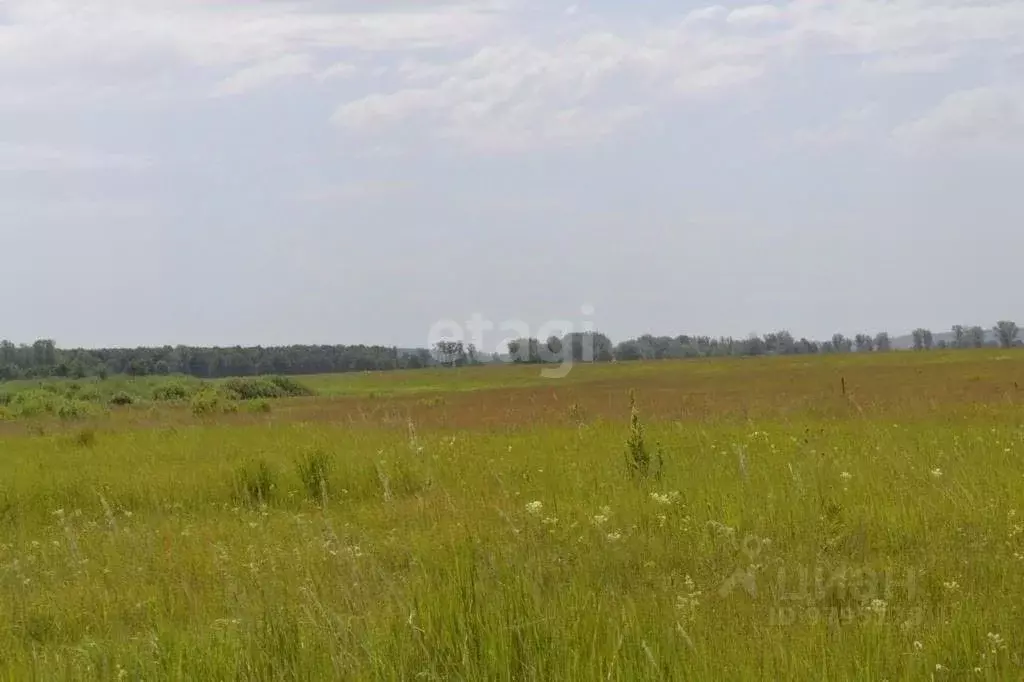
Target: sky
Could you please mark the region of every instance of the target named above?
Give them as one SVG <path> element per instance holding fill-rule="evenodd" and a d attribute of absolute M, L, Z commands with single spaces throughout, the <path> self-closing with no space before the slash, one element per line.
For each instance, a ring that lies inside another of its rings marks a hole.
<path fill-rule="evenodd" d="M 478 346 L 493 352 L 509 329 L 543 337 L 551 330 L 599 329 L 617 341 L 647 333 L 747 336 L 786 328 L 798 337 L 933 328 L 1024 318 L 1019 255 L 1024 251 L 1024 2 L 1017 0 L 805 0 L 760 4 L 652 0 L 558 2 L 551 0 L 235 0 L 0 0 L 0 336 L 19 342 L 51 337 L 62 347 L 324 343 L 420 346 L 490 324 Z"/>

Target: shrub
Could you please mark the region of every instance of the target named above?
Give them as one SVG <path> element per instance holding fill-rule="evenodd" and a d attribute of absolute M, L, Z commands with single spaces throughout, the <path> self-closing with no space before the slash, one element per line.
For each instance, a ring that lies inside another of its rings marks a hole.
<path fill-rule="evenodd" d="M 274 383 L 282 392 L 285 397 L 310 397 L 316 394 L 314 390 L 289 377 L 279 376 L 270 377 L 270 381 Z"/>
<path fill-rule="evenodd" d="M 57 410 L 58 417 L 63 420 L 71 420 L 81 418 L 92 415 L 92 408 L 88 403 L 78 400 L 65 400 L 59 406 Z"/>
<path fill-rule="evenodd" d="M 190 404 L 193 415 L 198 416 L 207 416 L 218 412 L 221 407 L 221 398 L 216 391 L 206 389 L 194 395 L 191 400 Z"/>
<path fill-rule="evenodd" d="M 20 417 L 33 417 L 46 414 L 55 415 L 63 401 L 56 396 L 52 392 L 40 389 L 33 389 L 20 392 L 15 394 L 10 404 L 12 413 Z"/>
<path fill-rule="evenodd" d="M 121 406 L 128 406 L 134 404 L 136 401 L 135 397 L 124 391 L 119 391 L 112 396 L 110 400 L 110 405 Z"/>
<path fill-rule="evenodd" d="M 645 430 L 639 418 L 639 411 L 636 405 L 635 396 L 631 390 L 630 395 L 631 412 L 630 421 L 630 431 L 627 439 L 625 456 L 628 474 L 635 479 L 660 478 L 665 463 L 659 447 L 653 455 L 648 449 L 645 439 Z"/>
<path fill-rule="evenodd" d="M 236 400 L 276 399 L 277 398 L 306 396 L 314 394 L 311 390 L 295 381 L 284 377 L 256 377 L 246 378 L 236 377 L 224 381 L 220 387 L 224 394 Z"/>
<path fill-rule="evenodd" d="M 277 488 L 276 483 L 276 475 L 265 460 L 261 459 L 259 461 L 243 466 L 236 470 L 233 480 L 233 491 L 236 499 L 242 503 L 254 506 L 269 504 Z"/>
<path fill-rule="evenodd" d="M 259 399 L 275 398 L 280 397 L 280 389 L 266 378 L 232 378 L 224 381 L 220 386 L 221 391 L 232 399 L 245 401 Z"/>
<path fill-rule="evenodd" d="M 166 402 L 181 401 L 188 399 L 191 394 L 190 388 L 181 382 L 171 381 L 159 385 L 154 388 L 152 392 L 153 400 Z"/>
<path fill-rule="evenodd" d="M 78 399 L 88 402 L 101 402 L 102 398 L 100 391 L 96 388 L 91 386 L 83 389 L 78 395 Z"/>

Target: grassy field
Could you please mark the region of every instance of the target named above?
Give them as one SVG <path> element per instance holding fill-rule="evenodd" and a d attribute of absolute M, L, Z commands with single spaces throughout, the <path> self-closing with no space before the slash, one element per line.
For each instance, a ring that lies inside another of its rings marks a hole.
<path fill-rule="evenodd" d="M 3 679 L 140 680 L 704 680 L 791 679 L 826 680 L 1023 679 L 1024 640 L 1024 352 L 960 351 L 578 366 L 563 380 L 545 380 L 533 366 L 300 378 L 316 395 L 250 401 L 231 398 L 199 410 L 195 398 L 211 388 L 192 382 L 185 398 L 159 400 L 160 380 L 69 387 L 1 386 L 100 406 L 71 413 L 56 409 L 15 410 L 31 401 L 9 397 L 0 434 L 0 675 Z M 133 396 L 129 404 L 110 403 L 118 392 Z"/>

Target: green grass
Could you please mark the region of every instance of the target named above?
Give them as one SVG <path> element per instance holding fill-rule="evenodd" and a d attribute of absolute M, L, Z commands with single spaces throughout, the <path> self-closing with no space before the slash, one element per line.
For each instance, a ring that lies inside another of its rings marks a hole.
<path fill-rule="evenodd" d="M 794 365 L 767 360 L 625 365 L 581 371 L 564 384 L 585 395 L 612 379 L 635 385 L 645 445 L 659 444 L 666 463 L 660 479 L 634 478 L 625 468 L 630 413 L 532 423 L 512 422 L 455 429 L 416 423 L 414 429 L 365 424 L 359 428 L 282 419 L 237 424 L 197 419 L 192 424 L 130 428 L 116 422 L 41 435 L 13 434 L 0 438 L 0 670 L 4 679 L 234 679 L 685 680 L 772 679 L 845 680 L 1019 679 L 1021 671 L 1024 569 L 1024 428 L 1019 405 L 1002 394 L 1003 371 L 1020 372 L 987 356 L 957 360 L 940 375 L 935 358 L 873 359 L 842 367 L 862 395 L 891 387 L 908 407 L 898 413 L 864 404 L 838 416 L 809 410 L 807 401 L 833 391 L 835 365 L 803 360 L 806 379 L 793 379 Z M 727 412 L 709 419 L 651 418 L 675 404 L 663 385 L 677 382 L 680 401 L 709 386 L 746 382 L 755 399 L 794 406 L 755 420 Z M 486 368 L 449 373 L 407 373 L 410 385 L 465 389 L 503 386 L 512 397 L 534 385 L 535 368 Z M 399 390 L 400 380 L 372 377 L 326 377 L 312 387 L 323 394 Z M 960 387 L 991 381 L 990 398 L 959 403 Z M 901 393 L 902 370 L 915 361 L 916 392 Z"/>

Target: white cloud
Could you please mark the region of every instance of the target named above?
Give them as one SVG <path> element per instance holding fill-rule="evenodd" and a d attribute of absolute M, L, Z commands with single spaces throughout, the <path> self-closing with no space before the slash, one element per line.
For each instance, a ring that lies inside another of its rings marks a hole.
<path fill-rule="evenodd" d="M 441 108 L 445 105 L 444 93 L 436 90 L 418 89 L 409 89 L 390 94 L 374 94 L 341 106 L 336 111 L 333 117 L 333 121 L 344 126 L 356 129 L 363 129 L 399 121 L 415 114 Z"/>
<path fill-rule="evenodd" d="M 581 135 L 604 136 L 637 116 L 638 112 L 669 104 L 673 98 L 696 98 L 744 87 L 809 55 L 860 54 L 867 69 L 877 74 L 941 69 L 958 54 L 1024 38 L 1024 4 L 984 0 L 921 4 L 916 0 L 898 0 L 886 3 L 865 0 L 831 3 L 816 0 L 794 0 L 782 5 L 758 4 L 728 10 L 716 4 L 690 12 L 679 20 L 655 26 L 610 24 L 599 30 L 594 23 L 573 39 L 507 37 L 453 61 L 407 60 L 393 73 L 405 81 L 393 90 L 368 93 L 341 105 L 334 116 L 335 123 L 364 132 L 413 120 L 432 127 L 434 132 L 480 147 L 508 146 L 519 140 L 575 142 Z M 559 122 L 571 119 L 580 122 L 578 128 Z"/>
<path fill-rule="evenodd" d="M 381 10 L 340 11 L 324 4 L 262 0 L 224 4 L 209 0 L 6 0 L 7 23 L 0 23 L 0 101 L 32 101 L 67 86 L 73 95 L 115 85 L 120 88 L 144 87 L 175 68 L 184 81 L 190 76 L 201 93 L 210 76 L 236 76 L 243 81 L 260 78 L 259 73 L 286 58 L 295 69 L 295 56 L 342 51 L 383 52 L 455 47 L 480 42 L 497 30 L 504 12 L 490 2 L 418 5 Z"/>
<path fill-rule="evenodd" d="M 373 93 L 340 105 L 332 119 L 339 125 L 363 132 L 410 120 L 428 121 L 439 135 L 476 147 L 493 150 L 560 142 L 575 144 L 584 139 L 603 137 L 637 118 L 645 108 L 672 96 L 695 96 L 742 84 L 758 76 L 764 67 L 749 60 L 743 46 L 704 41 L 698 44 L 676 45 L 673 33 L 652 32 L 642 39 L 628 38 L 608 32 L 592 32 L 560 45 L 543 46 L 523 41 L 487 46 L 457 62 L 447 63 L 406 62 L 397 71 L 409 86 L 387 93 Z"/>
<path fill-rule="evenodd" d="M 913 152 L 954 151 L 1009 152 L 1017 153 L 1024 148 L 1024 87 L 990 86 L 952 93 L 925 115 L 894 130 L 893 137 L 905 150 Z"/>
<path fill-rule="evenodd" d="M 689 23 L 695 23 L 703 21 L 708 21 L 723 17 L 728 15 L 729 10 L 720 5 L 713 5 L 707 7 L 696 9 L 689 12 L 684 18 L 684 22 Z"/>
<path fill-rule="evenodd" d="M 152 160 L 144 157 L 128 155 L 107 153 L 89 149 L 75 148 L 59 148 L 44 146 L 0 142 L 0 171 L 12 171 L 16 172 L 33 171 L 87 172 L 100 171 L 141 171 L 153 166 Z"/>
<path fill-rule="evenodd" d="M 267 60 L 240 70 L 218 84 L 214 90 L 215 96 L 227 96 L 243 94 L 266 86 L 275 82 L 298 76 L 313 73 L 313 60 L 307 55 L 286 55 L 279 58 Z"/>
<path fill-rule="evenodd" d="M 327 67 L 316 74 L 317 79 L 323 81 L 337 79 L 348 78 L 358 72 L 358 68 L 353 64 L 346 62 L 340 62 Z"/>
<path fill-rule="evenodd" d="M 741 7 L 730 11 L 726 16 L 726 21 L 731 24 L 749 25 L 753 25 L 770 22 L 781 18 L 782 13 L 780 9 L 774 5 L 763 4 Z"/>
<path fill-rule="evenodd" d="M 0 0 L 8 15 L 0 28 L 0 105 L 53 107 L 61 98 L 80 104 L 102 93 L 136 102 L 141 91 L 160 97 L 243 94 L 298 76 L 321 82 L 349 77 L 350 99 L 337 105 L 331 120 L 341 128 L 366 133 L 399 125 L 476 147 L 504 148 L 527 143 L 576 143 L 613 133 L 645 113 L 684 100 L 732 92 L 817 56 L 853 55 L 872 76 L 940 71 L 962 56 L 1007 62 L 1007 47 L 1024 43 L 1024 3 L 1010 0 L 843 0 L 793 0 L 728 8 L 711 5 L 656 22 L 602 14 L 576 5 L 551 7 L 535 0 L 389 1 L 385 3 L 262 0 L 234 3 L 191 0 Z"/>

